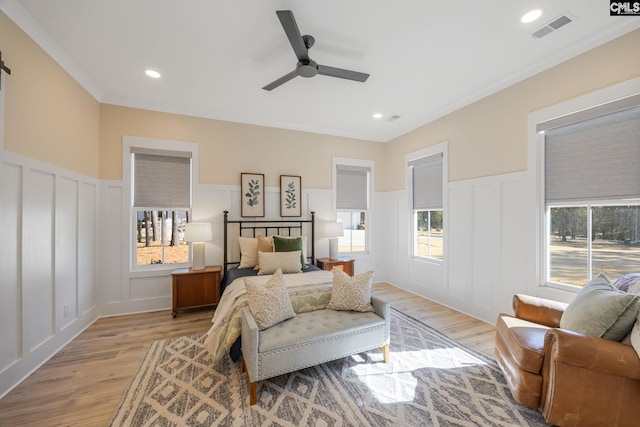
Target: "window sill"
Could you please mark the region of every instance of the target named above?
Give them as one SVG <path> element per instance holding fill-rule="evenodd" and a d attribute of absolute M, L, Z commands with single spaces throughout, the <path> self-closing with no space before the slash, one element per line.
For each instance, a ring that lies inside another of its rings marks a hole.
<path fill-rule="evenodd" d="M 128 276 L 130 279 L 141 278 L 156 277 L 169 276 L 173 270 L 183 268 L 189 268 L 191 265 L 184 263 L 180 264 L 164 265 L 160 267 L 140 269 L 136 269 L 130 270 Z"/>
<path fill-rule="evenodd" d="M 435 258 L 417 257 L 413 256 L 409 258 L 409 262 L 413 262 L 417 264 L 425 265 L 443 266 L 444 264 L 444 260 L 436 259 Z"/>

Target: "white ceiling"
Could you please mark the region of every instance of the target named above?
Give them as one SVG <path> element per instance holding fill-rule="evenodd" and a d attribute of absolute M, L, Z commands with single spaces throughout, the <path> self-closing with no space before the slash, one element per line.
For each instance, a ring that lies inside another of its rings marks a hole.
<path fill-rule="evenodd" d="M 463 106 L 639 27 L 640 19 L 632 17 L 609 17 L 608 2 L 601 0 L 459 0 L 455 2 L 428 0 L 326 0 L 322 1 L 230 0 L 0 0 L 0 7 L 64 67 L 100 102 L 240 122 L 386 142 Z M 310 79 L 298 77 L 270 92 L 260 88 L 294 69 L 297 60 L 274 11 L 281 9 L 292 9 L 302 34 L 312 34 L 317 41 L 309 56 L 320 64 L 370 73 L 365 84 L 320 75 Z M 575 21 L 543 38 L 534 40 L 530 34 L 566 11 L 575 17 Z M 544 7 L 543 17 L 531 24 L 522 24 L 519 17 L 533 7 Z M 154 81 L 143 74 L 147 67 L 162 72 L 162 78 Z M 373 120 L 373 112 L 383 113 L 383 119 Z M 393 122 L 386 120 L 393 115 L 402 116 Z"/>

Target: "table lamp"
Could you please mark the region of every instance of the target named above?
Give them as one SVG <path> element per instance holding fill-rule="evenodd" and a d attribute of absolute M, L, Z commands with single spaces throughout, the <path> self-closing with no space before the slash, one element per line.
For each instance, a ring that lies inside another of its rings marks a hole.
<path fill-rule="evenodd" d="M 185 227 L 184 241 L 192 243 L 193 259 L 192 270 L 201 270 L 205 268 L 205 251 L 204 242 L 212 240 L 212 229 L 210 223 L 187 223 Z"/>
<path fill-rule="evenodd" d="M 329 256 L 332 261 L 338 259 L 338 237 L 344 236 L 344 230 L 342 222 L 328 222 L 324 224 L 324 235 L 329 238 Z"/>

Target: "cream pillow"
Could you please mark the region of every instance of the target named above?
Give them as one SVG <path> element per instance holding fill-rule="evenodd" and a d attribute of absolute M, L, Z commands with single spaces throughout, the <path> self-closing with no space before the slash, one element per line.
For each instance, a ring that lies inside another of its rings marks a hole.
<path fill-rule="evenodd" d="M 304 236 L 278 236 L 279 238 L 286 239 L 296 239 L 301 237 L 302 239 L 302 256 L 304 260 L 304 264 L 307 264 L 308 261 L 307 256 L 307 235 L 302 235 Z"/>
<path fill-rule="evenodd" d="M 240 263 L 237 268 L 251 268 L 255 267 L 258 263 L 258 240 L 255 238 L 248 238 L 239 236 L 238 239 L 241 254 Z"/>
<path fill-rule="evenodd" d="M 259 236 L 257 237 L 258 245 L 258 251 L 265 252 L 272 252 L 274 251 L 273 242 L 273 236 L 269 236 L 265 237 L 263 236 Z"/>
<path fill-rule="evenodd" d="M 258 275 L 274 274 L 279 268 L 284 273 L 302 273 L 300 261 L 301 251 L 292 251 L 290 252 L 259 252 L 258 254 L 260 269 Z"/>
<path fill-rule="evenodd" d="M 331 298 L 327 308 L 340 311 L 354 311 L 363 312 L 374 311 L 371 301 L 371 292 L 373 271 L 366 272 L 352 277 L 338 268 L 333 268 L 333 284 Z"/>
<path fill-rule="evenodd" d="M 274 252 L 273 240 L 273 236 L 266 236 L 268 237 L 261 236 L 257 236 L 257 252 Z M 257 262 L 253 270 L 260 270 L 260 266 Z"/>
<path fill-rule="evenodd" d="M 291 303 L 286 284 L 285 284 L 282 271 L 278 269 L 270 279 L 263 285 L 249 278 L 245 279 L 245 286 L 247 294 L 249 308 L 260 330 L 263 330 L 283 321 L 296 316 L 296 314 Z"/>

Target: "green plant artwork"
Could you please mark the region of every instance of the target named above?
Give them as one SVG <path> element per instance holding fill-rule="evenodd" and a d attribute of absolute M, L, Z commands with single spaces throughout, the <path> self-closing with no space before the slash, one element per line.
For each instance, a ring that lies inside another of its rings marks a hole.
<path fill-rule="evenodd" d="M 247 199 L 247 205 L 251 207 L 257 206 L 259 203 L 260 188 L 260 184 L 258 179 L 251 179 L 248 183 L 248 192 L 244 194 Z"/>
<path fill-rule="evenodd" d="M 285 191 L 286 195 L 285 200 L 285 205 L 287 209 L 295 209 L 297 204 L 295 183 L 291 182 L 287 185 L 287 189 Z"/>

